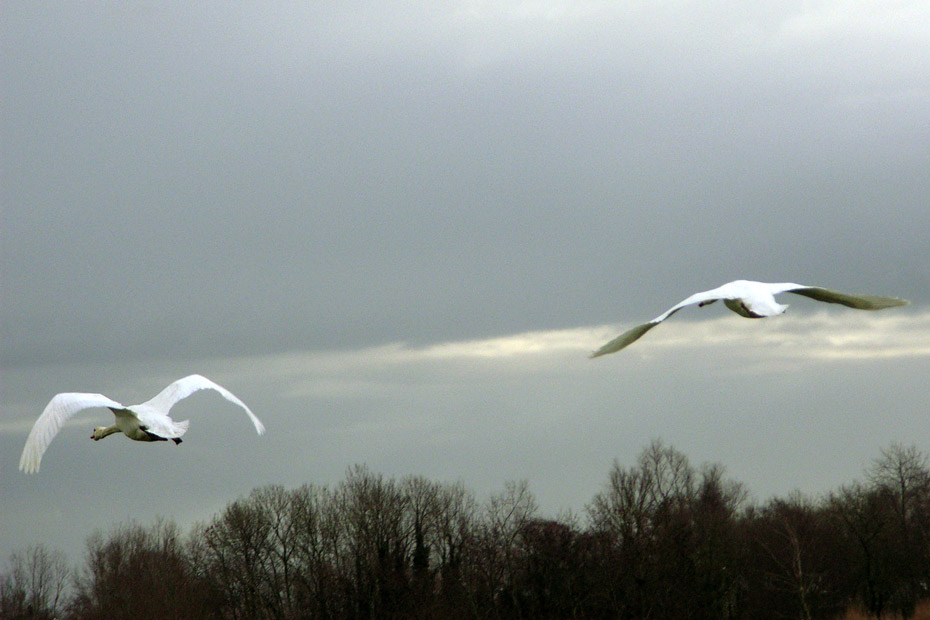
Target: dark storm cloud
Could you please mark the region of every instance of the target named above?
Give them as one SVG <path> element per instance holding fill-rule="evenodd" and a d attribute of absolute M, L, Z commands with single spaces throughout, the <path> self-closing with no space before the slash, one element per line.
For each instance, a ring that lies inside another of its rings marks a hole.
<path fill-rule="evenodd" d="M 475 3 L 238 7 L 204 4 L 125 9 L 113 4 L 14 5 L 4 21 L 6 105 L 3 120 L 3 357 L 6 362 L 234 354 L 405 340 L 428 341 L 620 320 L 736 277 L 794 281 L 928 300 L 926 205 L 928 124 L 927 34 L 914 26 L 926 9 L 918 4 L 879 8 L 862 3 L 762 7 L 689 3 Z"/>

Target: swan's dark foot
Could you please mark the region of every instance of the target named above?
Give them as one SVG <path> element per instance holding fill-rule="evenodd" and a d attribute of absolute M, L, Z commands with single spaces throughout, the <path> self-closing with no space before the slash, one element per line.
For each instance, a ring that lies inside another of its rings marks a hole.
<path fill-rule="evenodd" d="M 182 440 L 179 438 L 172 438 L 172 440 L 176 445 L 182 443 Z"/>

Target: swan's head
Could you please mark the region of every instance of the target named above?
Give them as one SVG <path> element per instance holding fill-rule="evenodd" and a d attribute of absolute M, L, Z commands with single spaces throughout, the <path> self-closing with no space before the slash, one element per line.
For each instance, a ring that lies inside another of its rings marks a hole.
<path fill-rule="evenodd" d="M 95 427 L 91 436 L 91 439 L 97 441 L 101 439 L 106 436 L 107 427 Z"/>

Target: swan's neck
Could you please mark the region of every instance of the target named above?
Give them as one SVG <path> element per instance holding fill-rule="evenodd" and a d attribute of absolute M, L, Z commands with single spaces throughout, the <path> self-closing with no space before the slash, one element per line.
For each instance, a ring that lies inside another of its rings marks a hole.
<path fill-rule="evenodd" d="M 114 425 L 103 427 L 95 427 L 92 437 L 96 441 L 115 433 L 120 432 L 120 430 L 115 423 Z"/>

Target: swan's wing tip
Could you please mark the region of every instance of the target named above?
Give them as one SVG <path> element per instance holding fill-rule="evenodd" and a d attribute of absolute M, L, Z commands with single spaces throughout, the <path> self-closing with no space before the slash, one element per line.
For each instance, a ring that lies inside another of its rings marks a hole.
<path fill-rule="evenodd" d="M 590 354 L 589 359 L 596 358 L 605 355 L 617 352 L 628 346 L 643 336 L 648 331 L 658 324 L 661 320 L 655 320 L 634 327 L 621 334 Z"/>
<path fill-rule="evenodd" d="M 265 434 L 266 430 L 265 426 L 259 418 L 247 408 L 245 409 L 249 416 L 257 433 L 257 434 L 261 436 Z"/>
<path fill-rule="evenodd" d="M 27 474 L 37 473 L 40 469 L 41 455 L 38 456 L 34 454 L 34 451 L 30 450 L 28 445 L 24 450 L 19 463 L 19 470 Z"/>

